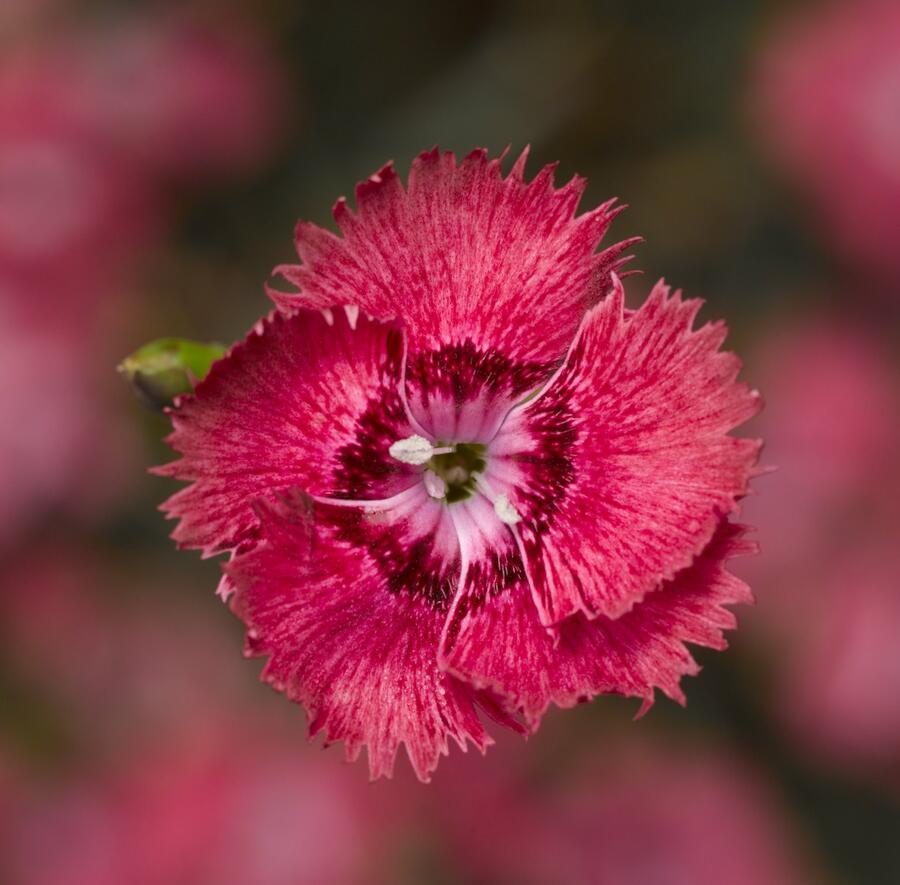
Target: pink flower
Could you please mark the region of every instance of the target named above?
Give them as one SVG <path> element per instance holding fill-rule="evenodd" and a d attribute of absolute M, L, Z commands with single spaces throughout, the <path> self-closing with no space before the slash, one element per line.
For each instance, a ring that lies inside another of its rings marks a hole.
<path fill-rule="evenodd" d="M 239 661 L 228 653 L 230 644 L 223 632 L 185 601 L 162 610 L 145 604 L 156 596 L 163 579 L 142 575 L 137 594 L 133 574 L 120 574 L 70 545 L 57 543 L 10 557 L 0 573 L 0 638 L 8 661 L 33 694 L 52 706 L 67 735 L 95 749 L 110 748 L 119 753 L 124 745 L 136 752 L 175 735 L 209 734 L 231 726 L 236 710 L 245 710 L 247 699 Z"/>
<path fill-rule="evenodd" d="M 816 597 L 818 609 L 802 634 L 796 637 L 781 675 L 779 698 L 782 716 L 801 745 L 812 750 L 829 767 L 837 763 L 852 771 L 890 777 L 895 791 L 900 785 L 896 775 L 900 754 L 900 650 L 896 639 L 900 631 L 900 594 L 896 591 L 900 560 L 896 548 L 897 521 L 886 527 L 887 535 L 858 549 L 851 547 L 845 554 L 829 559 L 827 567 L 809 578 L 804 597 Z"/>
<path fill-rule="evenodd" d="M 15 797 L 16 814 L 0 820 L 0 844 L 4 849 L 0 867 L 12 885 L 167 885 L 187 881 L 196 885 L 318 885 L 322 883 L 365 883 L 383 880 L 375 873 L 393 824 L 368 804 L 372 801 L 344 769 L 317 764 L 311 754 L 266 731 L 250 732 L 232 720 L 219 738 L 172 744 L 158 742 L 140 757 L 131 755 L 46 782 L 18 783 Z"/>
<path fill-rule="evenodd" d="M 26 532 L 36 520 L 50 512 L 64 512 L 80 520 L 103 511 L 128 490 L 134 466 L 131 460 L 136 449 L 131 424 L 114 412 L 106 395 L 116 384 L 107 367 L 112 360 L 87 327 L 91 319 L 70 316 L 77 305 L 66 305 L 42 322 L 36 314 L 48 311 L 44 291 L 7 286 L 0 272 L 0 395 L 6 417 L 0 424 L 0 484 L 5 492 L 0 499 L 0 547 Z M 105 427 L 105 434 L 96 434 L 99 426 Z"/>
<path fill-rule="evenodd" d="M 868 270 L 871 266 L 896 278 L 900 271 L 897 231 L 900 226 L 900 121 L 900 6 L 892 0 L 835 0 L 823 6 L 819 4 L 779 23 L 761 57 L 753 89 L 754 110 L 760 132 L 778 161 L 810 194 L 820 223 L 843 256 Z"/>
<path fill-rule="evenodd" d="M 798 744 L 829 765 L 865 774 L 890 772 L 900 758 L 900 659 L 896 639 L 900 624 L 896 579 L 898 564 L 894 541 L 900 520 L 895 496 L 884 491 L 897 486 L 896 448 L 900 432 L 895 368 L 888 357 L 887 340 L 846 317 L 807 315 L 765 337 L 754 357 L 768 393 L 768 407 L 757 428 L 768 440 L 767 458 L 779 466 L 774 476 L 764 478 L 765 492 L 747 500 L 744 515 L 756 525 L 766 556 L 740 567 L 752 579 L 760 604 L 748 620 L 746 638 L 760 641 L 773 668 L 772 702 Z"/>
<path fill-rule="evenodd" d="M 818 881 L 775 794 L 759 773 L 721 749 L 707 746 L 679 747 L 677 741 L 627 743 L 606 734 L 601 765 L 586 765 L 582 759 L 551 780 L 523 776 L 485 779 L 482 775 L 438 784 L 438 801 L 430 813 L 440 821 L 448 855 L 465 871 L 464 881 L 550 883 L 605 885 L 760 885 L 798 885 Z"/>
<path fill-rule="evenodd" d="M 32 307 L 43 319 L 48 315 L 47 302 L 53 302 L 53 319 L 64 313 L 63 323 L 86 314 L 100 293 L 108 291 L 155 234 L 158 222 L 155 200 L 132 164 L 97 137 L 95 131 L 74 115 L 66 102 L 67 70 L 25 55 L 8 59 L 0 77 L 0 276 L 3 282 L 41 291 L 38 308 Z"/>
<path fill-rule="evenodd" d="M 898 395 L 885 341 L 848 317 L 806 313 L 799 322 L 779 323 L 777 329 L 764 336 L 752 357 L 767 395 L 767 408 L 753 427 L 767 440 L 767 459 L 778 467 L 776 473 L 760 480 L 765 492 L 747 499 L 743 515 L 758 527 L 760 543 L 767 555 L 741 564 L 741 570 L 753 576 L 757 592 L 766 598 L 753 614 L 753 619 L 783 619 L 787 634 L 795 634 L 799 617 L 817 605 L 818 592 L 805 578 L 813 564 L 832 557 L 837 546 L 846 542 L 853 526 L 859 524 L 858 512 L 873 512 L 868 499 L 881 497 L 885 476 L 891 472 L 900 425 L 894 404 Z M 811 597 L 801 596 L 802 588 L 809 588 Z M 791 584 L 791 592 L 783 591 L 781 585 Z"/>
<path fill-rule="evenodd" d="M 271 293 L 282 310 L 264 319 L 174 411 L 170 444 L 184 456 L 159 472 L 191 483 L 166 503 L 180 546 L 237 554 L 222 592 L 240 587 L 232 606 L 248 625 L 248 649 L 270 657 L 263 678 L 308 708 L 312 732 L 345 742 L 351 759 L 367 746 L 372 776 L 388 774 L 402 742 L 419 777 L 426 780 L 451 739 L 483 749 L 491 742 L 475 711 L 479 708 L 508 726 L 535 730 L 551 702 L 566 708 L 600 693 L 621 693 L 652 702 L 655 687 L 681 701 L 680 676 L 698 670 L 684 642 L 724 647 L 722 631 L 735 623 L 723 605 L 749 599 L 748 588 L 725 572 L 725 559 L 751 548 L 727 519 L 746 490 L 759 444 L 727 435 L 758 409 L 758 395 L 736 382 L 739 360 L 718 350 L 726 333 L 721 323 L 690 331 L 699 306 L 658 283 L 641 309 L 627 312 L 617 270 L 626 242 L 594 252 L 617 210 L 610 203 L 576 216 L 582 178 L 555 190 L 550 166 L 526 183 L 523 155 L 504 179 L 498 161 L 477 150 L 461 161 L 435 150 L 415 160 L 405 189 L 390 164 L 357 188 L 356 214 L 340 199 L 334 212 L 342 237 L 305 223 L 296 232 L 301 264 L 279 269 L 299 293 Z"/>
<path fill-rule="evenodd" d="M 99 30 L 72 48 L 72 81 L 67 90 L 71 107 L 107 138 L 155 170 L 168 175 L 193 176 L 240 171 L 268 157 L 279 129 L 279 106 L 286 89 L 284 77 L 271 52 L 249 22 L 218 19 L 218 23 L 186 17 L 159 17 L 146 20 L 136 19 L 106 31 Z"/>

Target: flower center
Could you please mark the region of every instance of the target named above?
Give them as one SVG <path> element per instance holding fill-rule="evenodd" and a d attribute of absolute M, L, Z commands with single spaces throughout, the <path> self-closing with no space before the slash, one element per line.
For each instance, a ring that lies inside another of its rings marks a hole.
<path fill-rule="evenodd" d="M 469 499 L 477 491 L 491 502 L 500 521 L 508 525 L 514 525 L 520 520 L 520 516 L 505 493 L 498 494 L 484 476 L 487 465 L 487 445 L 480 443 L 433 444 L 425 437 L 414 435 L 394 442 L 389 449 L 390 456 L 404 463 L 424 467 L 422 477 L 425 488 L 429 496 L 449 504 Z"/>
<path fill-rule="evenodd" d="M 478 475 L 486 469 L 486 445 L 478 443 L 433 444 L 422 436 L 414 435 L 394 442 L 389 449 L 390 455 L 401 462 L 425 467 L 424 480 L 427 491 L 432 498 L 445 499 L 449 504 L 466 499 L 474 493 L 478 484 Z"/>
<path fill-rule="evenodd" d="M 459 443 L 452 446 L 452 450 L 434 454 L 426 464 L 426 469 L 434 474 L 445 486 L 444 497 L 448 504 L 463 500 L 473 495 L 476 489 L 476 474 L 482 473 L 486 467 L 486 446 L 479 443 Z M 440 449 L 451 447 L 438 445 Z"/>

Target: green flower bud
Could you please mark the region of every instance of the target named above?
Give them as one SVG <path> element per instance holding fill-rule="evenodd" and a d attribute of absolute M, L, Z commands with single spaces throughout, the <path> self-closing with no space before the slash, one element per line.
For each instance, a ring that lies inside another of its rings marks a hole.
<path fill-rule="evenodd" d="M 226 349 L 222 344 L 197 342 L 178 338 L 163 338 L 149 342 L 124 359 L 117 369 L 126 378 L 140 402 L 149 409 L 159 411 L 172 404 L 176 395 L 191 392 L 196 384 L 207 375 L 213 363 L 224 355 Z"/>

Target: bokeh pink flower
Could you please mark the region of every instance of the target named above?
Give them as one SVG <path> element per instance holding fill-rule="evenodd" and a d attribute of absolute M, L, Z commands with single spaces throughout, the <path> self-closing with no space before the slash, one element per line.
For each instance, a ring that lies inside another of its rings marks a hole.
<path fill-rule="evenodd" d="M 726 881 L 730 885 L 798 885 L 820 881 L 801 846 L 802 840 L 774 789 L 756 770 L 731 752 L 712 746 L 686 746 L 668 734 L 657 738 L 607 736 L 602 753 L 592 757 L 583 751 L 549 782 L 525 768 L 486 777 L 469 769 L 459 771 L 452 790 L 444 783 L 439 814 L 445 838 L 444 851 L 462 871 L 462 881 L 520 882 L 535 885 L 563 882 L 579 885 L 717 885 Z M 476 801 L 467 803 L 462 797 L 471 795 Z"/>
<path fill-rule="evenodd" d="M 82 329 L 89 322 L 99 300 L 121 284 L 126 273 L 156 238 L 159 227 L 159 202 L 129 157 L 121 155 L 72 113 L 60 93 L 67 85 L 62 73 L 50 83 L 41 83 L 47 72 L 34 70 L 29 62 L 12 58 L 0 74 L 0 279 L 25 291 L 18 294 L 19 310 L 29 310 L 43 322 L 65 325 L 77 321 Z"/>
<path fill-rule="evenodd" d="M 755 420 L 752 428 L 767 440 L 764 461 L 776 470 L 756 483 L 762 493 L 747 498 L 744 515 L 756 528 L 766 555 L 739 563 L 738 570 L 761 581 L 767 576 L 800 576 L 833 549 L 833 543 L 849 539 L 856 516 L 869 500 L 879 495 L 886 476 L 892 474 L 896 442 L 900 434 L 900 417 L 895 406 L 898 389 L 898 372 L 889 359 L 888 344 L 882 333 L 868 330 L 864 323 L 845 320 L 834 314 L 821 312 L 788 319 L 760 336 L 753 354 L 754 365 L 759 367 L 759 380 L 767 392 L 767 409 Z M 794 605 L 791 617 L 798 617 L 811 602 L 795 589 L 776 598 L 764 598 L 764 605 L 753 614 L 762 618 L 781 606 Z"/>
<path fill-rule="evenodd" d="M 135 15 L 76 31 L 26 47 L 10 59 L 0 79 L 0 95 L 23 95 L 39 107 L 51 105 L 72 125 L 92 134 L 96 143 L 139 166 L 145 176 L 198 181 L 225 174 L 237 174 L 254 169 L 276 149 L 284 126 L 280 110 L 286 94 L 283 72 L 262 36 L 255 33 L 252 24 L 237 17 L 184 14 Z"/>
<path fill-rule="evenodd" d="M 214 885 L 318 885 L 323 882 L 372 883 L 371 866 L 389 853 L 390 824 L 382 812 L 376 819 L 371 801 L 347 770 L 321 764 L 311 752 L 278 735 L 232 722 L 221 735 L 170 744 L 160 740 L 136 757 L 122 756 L 106 771 L 86 770 L 48 785 L 36 779 L 20 783 L 14 795 L 17 812 L 5 821 L 0 839 L 6 851 L 0 864 L 11 885 L 120 885 L 124 882 L 159 885 L 181 882 Z"/>
<path fill-rule="evenodd" d="M 897 248 L 897 232 L 900 227 L 900 121 L 900 7 L 892 0 L 832 0 L 811 5 L 777 21 L 757 62 L 752 101 L 757 130 L 775 159 L 808 196 L 816 224 L 829 239 L 830 246 L 860 275 L 881 274 L 896 282 L 900 277 L 900 252 Z"/>
<path fill-rule="evenodd" d="M 0 79 L 0 391 L 8 419 L 0 429 L 0 477 L 6 490 L 0 508 L 0 544 L 25 535 L 36 518 L 50 515 L 76 519 L 114 505 L 131 487 L 123 470 L 137 450 L 135 428 L 111 407 L 109 392 L 116 382 L 109 368 L 120 354 L 113 337 L 124 334 L 134 312 L 135 277 L 161 240 L 171 198 L 161 184 L 170 178 L 200 182 L 212 175 L 240 173 L 254 168 L 278 146 L 278 107 L 284 93 L 280 67 L 241 19 L 215 18 L 194 14 L 118 18 L 115 25 L 86 17 L 82 25 L 37 32 L 5 53 Z"/>
<path fill-rule="evenodd" d="M 112 405 L 110 389 L 113 385 L 97 359 L 109 351 L 98 345 L 89 328 L 84 328 L 77 316 L 64 323 L 65 310 L 61 308 L 55 320 L 41 320 L 39 302 L 43 290 L 27 290 L 12 285 L 5 289 L 0 282 L 0 396 L 7 419 L 0 423 L 0 481 L 5 492 L 0 500 L 0 547 L 26 535 L 39 519 L 49 516 L 64 516 L 87 523 L 120 500 L 133 486 L 137 436 L 132 422 Z M 97 427 L 105 428 L 98 436 Z"/>
<path fill-rule="evenodd" d="M 828 567 L 815 569 L 797 589 L 805 598 L 814 599 L 818 610 L 785 656 L 778 692 L 779 713 L 795 740 L 823 766 L 835 766 L 878 781 L 896 792 L 900 787 L 900 779 L 896 775 L 900 761 L 900 649 L 896 640 L 900 629 L 900 595 L 897 583 L 900 572 L 895 523 L 890 533 L 861 542 L 829 560 Z"/>
<path fill-rule="evenodd" d="M 864 323 L 825 314 L 808 314 L 761 338 L 755 358 L 768 394 L 768 410 L 757 419 L 757 429 L 769 442 L 765 458 L 778 469 L 759 481 L 763 493 L 746 501 L 745 516 L 756 525 L 765 556 L 739 563 L 736 571 L 752 580 L 760 603 L 748 619 L 749 634 L 770 658 L 773 708 L 795 743 L 820 764 L 867 776 L 889 777 L 900 753 L 900 693 L 897 689 L 900 659 L 897 643 L 897 564 L 894 546 L 900 515 L 893 496 L 884 492 L 897 481 L 896 445 L 900 435 L 900 413 L 897 408 L 900 380 L 884 330 L 869 330 Z"/>
<path fill-rule="evenodd" d="M 270 48 L 249 22 L 224 17 L 158 16 L 131 20 L 106 33 L 101 29 L 90 34 L 73 54 L 69 100 L 74 111 L 125 152 L 140 159 L 148 169 L 166 176 L 195 179 L 252 169 L 272 153 L 283 125 L 281 106 L 285 91 L 284 78 Z"/>

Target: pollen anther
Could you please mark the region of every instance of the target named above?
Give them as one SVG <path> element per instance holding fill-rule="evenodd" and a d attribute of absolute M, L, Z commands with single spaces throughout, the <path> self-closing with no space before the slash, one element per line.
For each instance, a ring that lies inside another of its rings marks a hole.
<path fill-rule="evenodd" d="M 427 439 L 418 435 L 413 435 L 395 442 L 389 448 L 390 456 L 401 462 L 413 465 L 422 465 L 428 462 L 435 453 L 435 449 Z"/>
<path fill-rule="evenodd" d="M 495 498 L 493 503 L 495 512 L 500 521 L 507 525 L 514 525 L 521 521 L 521 517 L 518 513 L 505 494 L 500 494 Z"/>

